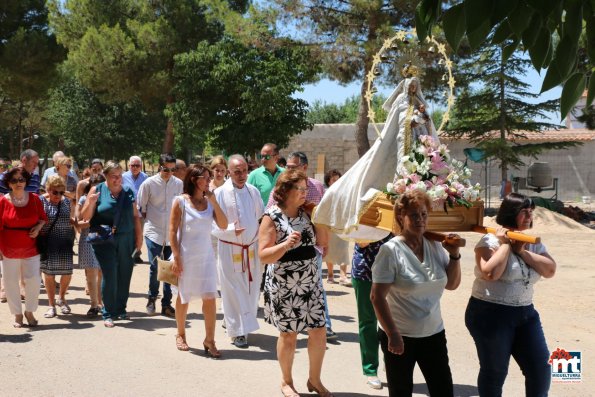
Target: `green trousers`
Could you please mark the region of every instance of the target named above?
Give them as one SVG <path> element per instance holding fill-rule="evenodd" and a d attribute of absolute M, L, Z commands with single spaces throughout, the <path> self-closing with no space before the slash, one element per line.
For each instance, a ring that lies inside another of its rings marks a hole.
<path fill-rule="evenodd" d="M 109 244 L 92 246 L 101 268 L 103 275 L 101 290 L 104 307 L 103 312 L 103 319 L 116 318 L 126 314 L 126 308 L 129 292 L 134 260 L 131 256 L 134 250 L 134 233 L 115 233 L 114 244 Z"/>
<path fill-rule="evenodd" d="M 367 376 L 377 376 L 377 372 L 379 364 L 379 347 L 377 319 L 374 310 L 370 297 L 372 282 L 352 278 L 351 281 L 355 292 L 358 316 L 359 336 L 361 358 L 363 374 Z"/>

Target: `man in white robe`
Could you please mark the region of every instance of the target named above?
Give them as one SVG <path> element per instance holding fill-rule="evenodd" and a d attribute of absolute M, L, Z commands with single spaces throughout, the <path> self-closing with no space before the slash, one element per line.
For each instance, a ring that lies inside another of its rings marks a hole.
<path fill-rule="evenodd" d="M 232 338 L 232 342 L 237 348 L 248 348 L 247 335 L 259 329 L 257 318 L 257 313 L 260 290 L 261 270 L 258 254 L 257 238 L 260 218 L 263 214 L 264 208 L 260 193 L 254 186 L 247 184 L 248 168 L 246 160 L 240 155 L 233 155 L 228 160 L 230 178 L 220 187 L 215 190 L 216 199 L 227 217 L 229 223 L 226 231 L 213 226 L 213 235 L 219 239 L 217 264 L 220 281 L 225 324 L 227 333 Z"/>

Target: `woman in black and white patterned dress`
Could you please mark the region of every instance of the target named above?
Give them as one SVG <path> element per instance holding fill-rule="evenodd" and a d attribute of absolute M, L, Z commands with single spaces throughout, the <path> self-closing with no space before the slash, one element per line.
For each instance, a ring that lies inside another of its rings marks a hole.
<path fill-rule="evenodd" d="M 46 183 L 46 192 L 41 198 L 48 220 L 41 231 L 41 235 L 48 234 L 48 252 L 47 259 L 41 261 L 41 270 L 44 275 L 45 288 L 48 296 L 49 308 L 43 317 L 50 318 L 57 316 L 55 305 L 60 306 L 62 314 L 68 314 L 72 311 L 66 301 L 65 296 L 71 280 L 73 271 L 73 265 L 74 209 L 71 201 L 64 196 L 66 189 L 66 184 L 63 178 L 56 174 L 49 177 Z M 60 275 L 59 299 L 55 299 L 56 286 L 55 281 L 55 275 Z"/>
<path fill-rule="evenodd" d="M 267 270 L 264 292 L 265 309 L 265 321 L 275 325 L 280 332 L 277 347 L 278 358 L 282 373 L 281 390 L 284 396 L 299 396 L 294 386 L 291 370 L 295 353 L 298 332 L 308 330 L 308 352 L 310 360 L 310 376 L 307 383 L 308 390 L 328 397 L 333 395 L 322 385 L 320 377 L 326 346 L 326 332 L 322 284 L 318 272 L 315 247 L 317 236 L 317 231 L 302 206 L 305 202 L 307 187 L 307 175 L 300 170 L 287 170 L 279 176 L 274 190 L 275 200 L 279 203 L 265 211 L 259 231 L 259 256 L 262 263 L 273 263 Z"/>

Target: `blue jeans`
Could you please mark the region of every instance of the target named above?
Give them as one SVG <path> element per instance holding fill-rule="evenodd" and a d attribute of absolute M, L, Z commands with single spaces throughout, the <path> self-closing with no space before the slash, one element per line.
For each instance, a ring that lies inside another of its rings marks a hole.
<path fill-rule="evenodd" d="M 157 257 L 161 257 L 163 259 L 167 259 L 172 255 L 171 246 L 163 246 L 155 243 L 146 237 L 145 238 L 145 242 L 147 246 L 150 266 L 149 287 L 148 298 L 156 298 L 159 292 L 160 283 L 157 279 Z M 172 297 L 171 286 L 167 283 L 163 283 L 163 295 L 161 302 L 162 307 L 171 306 Z M 163 257 L 161 255 L 163 250 Z"/>
<path fill-rule="evenodd" d="M 465 315 L 465 322 L 468 329 L 475 342 L 480 364 L 478 380 L 479 395 L 483 397 L 502 396 L 502 388 L 508 372 L 509 362 L 511 356 L 515 359 L 525 377 L 525 393 L 527 397 L 547 396 L 551 380 L 551 369 L 548 363 L 549 353 L 540 321 L 539 315 L 532 305 L 516 307 L 487 302 L 471 297 L 468 304 Z"/>
<path fill-rule="evenodd" d="M 331 321 L 328 308 L 326 292 L 322 281 L 322 262 L 323 264 L 322 256 L 321 254 L 317 252 L 318 272 L 318 279 L 321 284 L 323 292 L 323 296 L 325 309 L 325 311 L 326 328 L 330 329 L 332 328 Z"/>

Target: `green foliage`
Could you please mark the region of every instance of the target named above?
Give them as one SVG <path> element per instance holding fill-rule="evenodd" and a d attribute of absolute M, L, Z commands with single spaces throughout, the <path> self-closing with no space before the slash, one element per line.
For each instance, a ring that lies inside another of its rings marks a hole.
<path fill-rule="evenodd" d="M 307 120 L 313 124 L 352 124 L 356 122 L 360 103 L 360 96 L 352 96 L 344 101 L 341 105 L 338 104 L 322 102 L 318 100 L 313 103 L 308 113 Z M 386 97 L 381 95 L 373 96 L 372 105 L 376 115 L 376 121 L 380 123 L 385 122 L 388 113 L 382 108 L 382 104 L 386 101 Z"/>
<path fill-rule="evenodd" d="M 52 91 L 47 107 L 47 117 L 52 128 L 48 138 L 54 148 L 62 145 L 66 147 L 69 154 L 73 155 L 80 165 L 96 157 L 107 159 L 127 159 L 130 155 L 139 153 L 150 154 L 160 153 L 159 137 L 162 132 L 161 126 L 165 124 L 164 116 L 157 112 L 147 113 L 138 101 L 134 102 L 111 104 L 103 104 L 94 93 L 75 80 L 68 80 Z"/>
<path fill-rule="evenodd" d="M 55 38 L 48 30 L 47 21 L 47 11 L 44 0 L 24 0 L 3 2 L 0 13 L 0 88 L 7 95 L 16 100 L 28 101 L 43 97 L 56 76 L 56 65 L 64 59 L 65 55 L 63 48 L 57 45 Z"/>
<path fill-rule="evenodd" d="M 228 152 L 253 153 L 261 147 L 264 142 L 272 141 L 282 147 L 288 144 L 290 137 L 311 126 L 306 120 L 307 102 L 291 97 L 307 81 L 311 80 L 316 70 L 308 66 L 309 52 L 288 42 L 286 46 L 270 48 L 256 48 L 229 39 L 216 43 L 201 42 L 195 50 L 176 56 L 174 75 L 178 82 L 174 90 L 177 101 L 170 105 L 168 111 L 178 127 L 183 125 L 184 135 L 207 136 L 211 146 Z"/>
<path fill-rule="evenodd" d="M 491 36 L 494 44 L 499 44 L 508 39 L 508 46 L 504 58 L 512 54 L 521 43 L 529 53 L 533 65 L 539 73 L 543 67 L 547 69 L 541 90 L 541 93 L 561 84 L 565 85 L 561 100 L 561 118 L 566 116 L 575 102 L 577 90 L 595 70 L 595 2 L 591 0 L 466 0 L 455 2 L 447 2 L 442 10 L 442 0 L 421 0 L 416 10 L 417 31 L 420 41 L 432 32 L 432 27 L 441 22 L 446 38 L 453 49 L 457 50 L 464 32 L 472 48 L 477 48 Z M 552 41 L 554 34 L 560 38 L 555 48 Z M 594 97 L 591 86 L 589 86 L 589 99 Z M 587 38 L 582 40 L 583 27 Z M 581 67 L 585 62 L 589 67 Z M 583 77 L 577 76 L 579 72 Z M 461 18 L 464 13 L 466 18 Z"/>
<path fill-rule="evenodd" d="M 557 109 L 559 101 L 547 101 L 539 103 L 530 103 L 525 100 L 532 98 L 536 99 L 539 95 L 528 92 L 530 87 L 523 79 L 530 64 L 529 60 L 514 53 L 507 61 L 503 62 L 505 42 L 500 47 L 492 46 L 481 48 L 473 58 L 460 66 L 467 71 L 469 80 L 483 83 L 480 88 L 463 90 L 457 98 L 447 133 L 454 138 L 466 137 L 486 152 L 486 156 L 500 159 L 503 177 L 505 181 L 508 167 L 517 167 L 523 165 L 521 156 L 535 156 L 545 150 L 562 148 L 575 145 L 569 142 L 520 145 L 514 141 L 524 137 L 525 132 L 559 128 L 558 125 L 537 121 L 546 118 L 547 113 Z"/>

